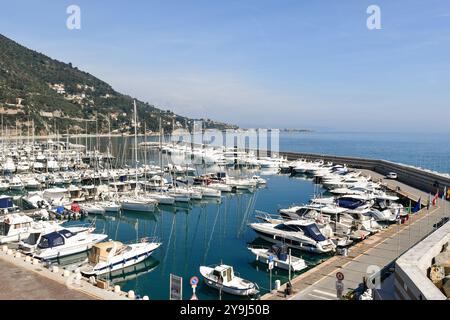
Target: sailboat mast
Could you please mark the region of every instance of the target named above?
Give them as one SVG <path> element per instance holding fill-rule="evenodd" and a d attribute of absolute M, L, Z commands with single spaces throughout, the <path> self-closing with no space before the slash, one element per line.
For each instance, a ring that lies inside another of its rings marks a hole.
<path fill-rule="evenodd" d="M 138 180 L 138 175 L 137 168 L 138 170 L 137 159 L 138 155 L 137 150 L 137 112 L 136 102 L 134 99 L 134 120 L 135 124 L 134 128 L 135 134 L 135 172 L 136 186 L 135 191 L 137 194 Z"/>

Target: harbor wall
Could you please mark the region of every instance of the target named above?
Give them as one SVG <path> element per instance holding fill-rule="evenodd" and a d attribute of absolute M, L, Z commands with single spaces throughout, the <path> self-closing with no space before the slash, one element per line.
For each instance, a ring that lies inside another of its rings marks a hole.
<path fill-rule="evenodd" d="M 450 187 L 450 178 L 443 175 L 427 171 L 422 169 L 409 166 L 384 160 L 370 159 L 327 155 L 303 153 L 285 152 L 280 152 L 279 154 L 284 156 L 289 160 L 295 160 L 299 159 L 314 160 L 321 159 L 332 162 L 335 164 L 347 165 L 352 168 L 370 170 L 385 175 L 391 172 L 395 172 L 398 176 L 397 180 L 418 189 L 434 195 L 438 191 L 440 196 L 443 195 L 445 187 Z M 427 199 L 422 199 L 423 204 Z"/>
<path fill-rule="evenodd" d="M 450 222 L 447 222 L 445 225 L 438 229 L 429 236 L 420 242 L 405 253 L 395 262 L 394 285 L 394 293 L 397 300 L 447 300 L 446 296 L 437 288 L 427 276 L 428 270 L 431 266 L 435 257 L 441 252 L 445 246 L 448 246 L 450 239 Z"/>

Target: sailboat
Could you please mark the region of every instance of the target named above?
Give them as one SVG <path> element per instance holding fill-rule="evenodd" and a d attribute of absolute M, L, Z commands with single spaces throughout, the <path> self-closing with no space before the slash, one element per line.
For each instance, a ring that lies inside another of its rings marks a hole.
<path fill-rule="evenodd" d="M 134 106 L 135 138 L 135 175 L 136 183 L 135 192 L 134 196 L 130 196 L 122 198 L 120 202 L 123 210 L 135 211 L 150 212 L 155 211 L 158 201 L 152 198 L 143 197 L 138 195 L 139 184 L 138 181 L 137 152 L 138 148 L 137 139 L 137 112 L 136 103 L 134 100 Z"/>

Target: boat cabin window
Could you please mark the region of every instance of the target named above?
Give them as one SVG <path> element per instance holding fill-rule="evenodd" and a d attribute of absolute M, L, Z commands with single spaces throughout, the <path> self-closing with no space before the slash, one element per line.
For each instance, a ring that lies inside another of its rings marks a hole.
<path fill-rule="evenodd" d="M 0 222 L 0 235 L 7 235 L 10 229 L 10 225 L 2 222 L 1 224 Z"/>
<path fill-rule="evenodd" d="M 49 248 L 49 240 L 46 238 L 42 238 L 39 244 L 38 243 L 38 247 L 42 249 Z"/>
<path fill-rule="evenodd" d="M 279 224 L 273 228 L 275 228 L 275 229 L 283 231 L 291 231 L 293 230 L 292 226 L 287 226 L 284 224 Z"/>
<path fill-rule="evenodd" d="M 214 276 L 219 277 L 221 276 L 221 274 L 218 270 L 214 270 L 213 273 Z"/>
<path fill-rule="evenodd" d="M 232 275 L 233 277 L 232 273 L 232 269 L 230 268 L 229 267 L 226 271 L 226 276 L 227 282 L 232 281 Z"/>
<path fill-rule="evenodd" d="M 31 245 L 35 245 L 39 239 L 40 235 L 40 233 L 31 233 L 24 241 L 24 243 Z"/>
<path fill-rule="evenodd" d="M 383 210 L 387 208 L 387 202 L 384 200 L 378 200 L 377 203 L 379 207 Z"/>
<path fill-rule="evenodd" d="M 65 229 L 58 232 L 63 235 L 65 238 L 69 238 L 75 235 L 75 234 L 68 230 Z"/>

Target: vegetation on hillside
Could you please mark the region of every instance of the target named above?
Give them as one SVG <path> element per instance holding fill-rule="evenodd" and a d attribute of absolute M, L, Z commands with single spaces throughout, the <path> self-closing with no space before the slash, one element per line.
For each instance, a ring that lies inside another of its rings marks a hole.
<path fill-rule="evenodd" d="M 100 133 L 108 132 L 109 126 L 113 132 L 128 132 L 132 131 L 133 98 L 115 91 L 110 85 L 88 73 L 80 70 L 69 63 L 64 63 L 50 58 L 42 54 L 24 47 L 0 34 L 0 112 L 3 117 L 4 127 L 14 128 L 19 127 L 24 132 L 31 132 L 29 128 L 34 121 L 36 134 L 61 133 L 85 133 L 87 127 L 90 134 L 97 128 Z M 136 100 L 140 127 L 141 132 L 144 128 L 153 131 L 158 131 L 160 118 L 165 132 L 170 132 L 173 127 L 192 127 L 193 120 L 158 108 L 148 103 Z M 223 129 L 236 127 L 206 119 L 202 119 L 206 128 L 216 128 Z"/>

